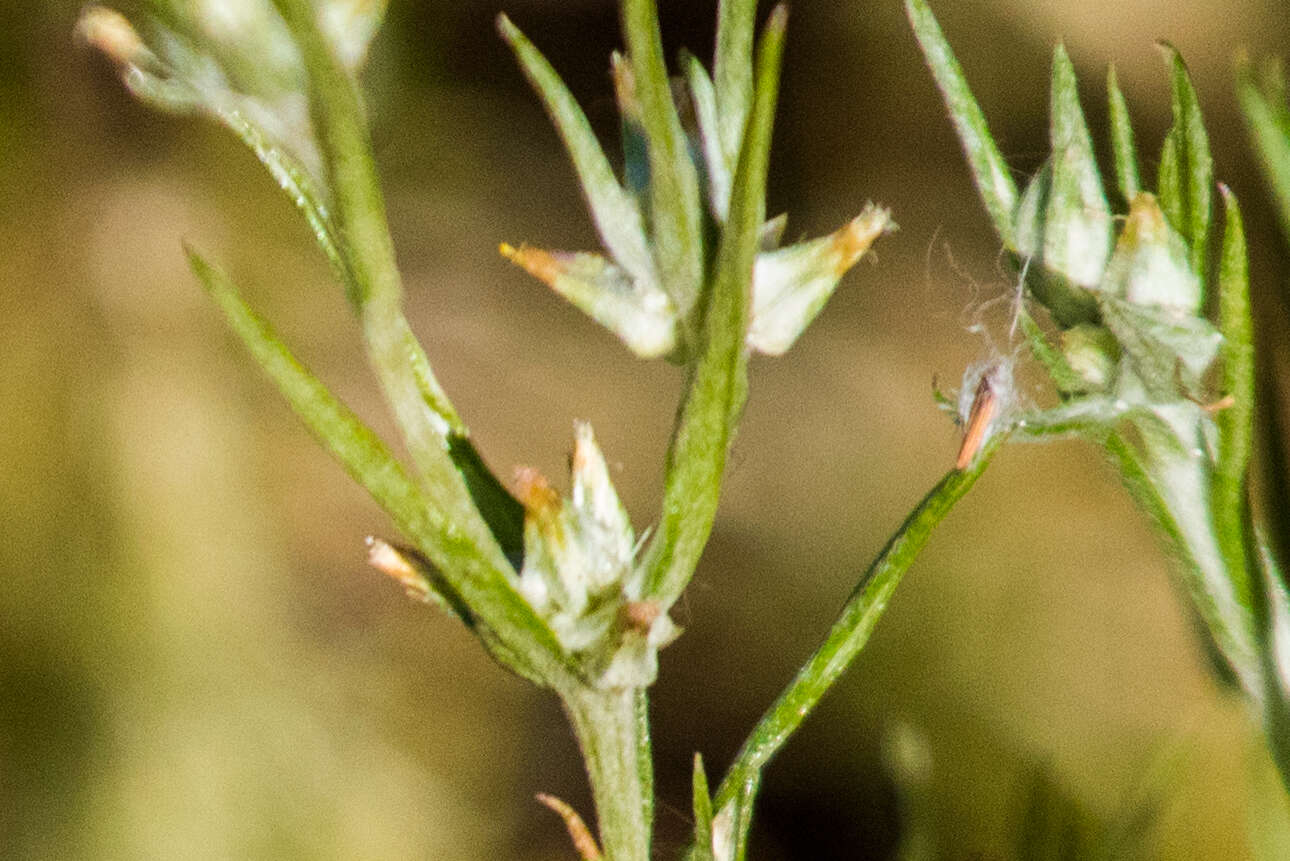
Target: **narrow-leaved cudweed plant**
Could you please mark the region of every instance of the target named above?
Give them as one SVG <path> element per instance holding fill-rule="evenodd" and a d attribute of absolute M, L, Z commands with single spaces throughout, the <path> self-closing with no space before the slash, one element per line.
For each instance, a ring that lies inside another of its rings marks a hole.
<path fill-rule="evenodd" d="M 80 32 L 115 61 L 130 92 L 157 109 L 213 116 L 250 147 L 303 215 L 359 321 L 364 348 L 401 433 L 407 464 L 301 364 L 222 272 L 189 247 L 192 268 L 241 341 L 316 437 L 389 514 L 402 539 L 369 539 L 370 563 L 472 629 L 496 661 L 559 696 L 581 747 L 597 807 L 595 835 L 567 803 L 541 796 L 564 819 L 582 858 L 650 859 L 654 797 L 646 698 L 660 650 L 680 634 L 669 613 L 690 582 L 713 525 L 727 456 L 748 392 L 749 354 L 782 355 L 820 311 L 843 276 L 893 224 L 887 210 L 870 205 L 831 235 L 782 247 L 785 217 L 766 218 L 764 194 L 788 10 L 776 6 L 757 33 L 753 0 L 721 0 L 712 69 L 688 54 L 679 58 L 680 84 L 668 76 L 654 0 L 621 0 L 625 52 L 610 58 L 621 129 L 623 170 L 617 174 L 577 102 L 537 47 L 503 14 L 497 25 L 567 148 L 603 249 L 575 253 L 502 243 L 502 253 L 607 328 L 640 358 L 672 361 L 685 371 L 657 520 L 639 533 L 627 519 L 590 425 L 576 425 L 568 496 L 528 469 L 509 490 L 486 466 L 408 324 L 358 79 L 384 3 L 343 0 L 251 0 L 227 5 L 217 26 L 199 3 L 147 0 L 128 16 L 99 7 L 85 12 Z M 960 412 L 968 428 L 957 463 L 912 511 L 859 581 L 830 632 L 765 714 L 715 788 L 695 755 L 691 860 L 743 859 L 763 768 L 862 649 L 902 577 L 936 526 L 979 477 L 1004 439 L 1078 434 L 1106 448 L 1134 498 L 1158 525 L 1224 678 L 1241 689 L 1262 719 L 1282 774 L 1290 774 L 1290 611 L 1286 583 L 1249 511 L 1248 486 L 1254 391 L 1252 332 L 1242 224 L 1236 198 L 1222 185 L 1223 239 L 1210 248 L 1213 180 L 1206 131 L 1186 69 L 1176 51 L 1162 45 L 1171 80 L 1173 119 L 1152 191 L 1143 179 L 1124 98 L 1109 74 L 1114 187 L 1108 196 L 1076 94 L 1074 69 L 1060 45 L 1052 62 L 1051 155 L 1025 189 L 1018 191 L 942 33 L 923 0 L 906 0 L 907 12 L 960 136 L 987 212 L 1025 287 L 1015 320 L 1054 384 L 1054 405 L 1040 410 L 1013 400 L 1007 362 L 965 373 Z M 1248 113 L 1283 201 L 1290 198 L 1290 140 L 1285 105 L 1242 78 Z M 1202 313 L 1208 294 L 1217 291 L 1217 323 Z"/>

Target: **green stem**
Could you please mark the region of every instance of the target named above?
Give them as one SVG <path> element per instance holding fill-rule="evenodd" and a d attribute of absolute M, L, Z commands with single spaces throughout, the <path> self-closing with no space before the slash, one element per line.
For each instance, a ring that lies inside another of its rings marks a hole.
<path fill-rule="evenodd" d="M 657 529 L 640 565 L 646 570 L 645 595 L 665 609 L 679 598 L 695 570 L 714 523 L 729 444 L 747 396 L 747 333 L 753 273 L 761 227 L 765 220 L 765 194 L 770 146 L 787 20 L 787 9 L 781 4 L 770 14 L 757 54 L 755 98 L 733 184 L 728 218 L 721 235 L 705 311 L 703 351 L 693 366 L 667 458 L 663 508 Z"/>
<path fill-rule="evenodd" d="M 571 680 L 570 684 L 560 687 L 559 692 L 580 746 L 590 782 L 596 808 L 601 848 L 606 861 L 649 861 L 653 806 L 653 783 L 646 690 L 630 688 L 605 690 L 594 689 L 577 680 Z"/>
<path fill-rule="evenodd" d="M 326 169 L 328 186 L 333 202 L 339 248 L 345 262 L 346 290 L 360 320 L 366 353 L 399 426 L 430 506 L 446 521 L 453 524 L 453 539 L 470 546 L 497 572 L 514 573 L 506 552 L 518 555 L 523 511 L 485 467 L 469 442 L 465 426 L 435 378 L 424 351 L 402 311 L 402 285 L 357 82 L 340 61 L 320 27 L 312 0 L 273 0 L 292 33 L 308 73 L 311 117 Z M 497 638 L 492 649 L 516 653 L 510 657 L 533 666 L 563 665 L 567 660 L 544 625 L 530 611 L 518 626 L 508 626 L 489 632 Z M 515 601 L 522 601 L 508 579 Z"/>
<path fill-rule="evenodd" d="M 718 816 L 734 815 L 738 843 L 736 859 L 744 856 L 753 803 L 764 768 L 864 647 L 901 579 L 921 551 L 932 532 L 981 475 L 1006 434 L 997 434 L 979 453 L 974 463 L 964 470 L 951 470 L 921 501 L 888 542 L 857 585 L 827 637 L 753 729 L 716 793 L 713 806 Z"/>
<path fill-rule="evenodd" d="M 359 315 L 369 356 L 420 470 L 434 472 L 435 453 L 445 451 L 448 434 L 465 434 L 465 427 L 436 380 L 425 355 L 402 312 L 402 286 L 370 143 L 364 110 L 354 78 L 340 62 L 319 27 L 314 8 L 308 0 L 275 0 L 277 7 L 292 30 L 309 74 L 312 117 L 326 167 L 342 248 L 352 276 L 346 290 Z"/>
<path fill-rule="evenodd" d="M 651 238 L 655 251 L 655 261 L 664 286 L 683 317 L 689 316 L 698 298 L 703 280 L 704 257 L 703 240 L 703 214 L 697 170 L 689 155 L 687 143 L 673 99 L 664 54 L 655 0 L 623 0 L 621 11 L 622 27 L 633 72 L 642 121 L 648 140 Z"/>

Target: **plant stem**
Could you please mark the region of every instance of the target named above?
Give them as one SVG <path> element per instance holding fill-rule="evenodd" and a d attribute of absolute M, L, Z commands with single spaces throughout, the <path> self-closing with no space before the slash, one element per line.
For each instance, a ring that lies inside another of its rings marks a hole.
<path fill-rule="evenodd" d="M 518 544 L 520 507 L 492 477 L 468 443 L 467 430 L 434 377 L 430 364 L 402 311 L 402 286 L 357 82 L 338 57 L 320 27 L 312 0 L 273 0 L 291 30 L 308 73 L 311 115 L 333 198 L 339 244 L 348 275 L 346 290 L 359 318 L 367 354 L 417 470 L 428 505 L 442 521 L 451 524 L 448 537 L 460 552 L 474 556 L 500 590 L 512 593 L 486 613 L 474 605 L 471 610 L 493 617 L 486 636 L 492 639 L 490 650 L 512 668 L 527 667 L 527 677 L 552 684 L 551 671 L 569 662 L 551 631 L 514 590 L 513 568 L 497 538 Z M 491 511 L 494 526 L 485 520 L 479 505 Z"/>
<path fill-rule="evenodd" d="M 653 780 L 645 689 L 626 688 L 605 690 L 595 689 L 576 679 L 568 684 L 559 687 L 559 693 L 579 743 L 591 785 L 596 808 L 601 848 L 607 861 L 649 861 L 653 806 Z"/>
<path fill-rule="evenodd" d="M 705 311 L 703 351 L 692 368 L 667 459 L 663 507 L 657 530 L 641 563 L 646 572 L 645 594 L 665 609 L 673 605 L 693 575 L 714 523 L 730 440 L 747 397 L 747 334 L 753 275 L 760 230 L 765 220 L 765 195 L 771 139 L 788 12 L 781 3 L 772 13 L 757 53 L 755 97 L 732 187 L 729 215 L 721 235 Z"/>
<path fill-rule="evenodd" d="M 887 543 L 853 591 L 828 636 L 768 710 L 750 734 L 716 793 L 713 806 L 718 816 L 726 814 L 727 805 L 734 804 L 737 846 L 736 859 L 744 856 L 753 803 L 765 767 L 863 648 L 896 588 L 938 524 L 981 475 L 1006 434 L 998 434 L 980 451 L 974 463 L 964 470 L 952 470 L 926 495 Z"/>
<path fill-rule="evenodd" d="M 436 379 L 402 311 L 402 286 L 370 144 L 364 109 L 353 76 L 340 62 L 317 24 L 316 12 L 308 0 L 275 0 L 277 7 L 292 30 L 309 73 L 312 116 L 328 173 L 327 180 L 334 200 L 342 251 L 353 277 L 346 290 L 359 315 L 370 358 L 420 469 L 427 471 L 422 460 L 433 460 L 430 451 L 443 450 L 448 433 L 464 434 L 465 428 Z"/>

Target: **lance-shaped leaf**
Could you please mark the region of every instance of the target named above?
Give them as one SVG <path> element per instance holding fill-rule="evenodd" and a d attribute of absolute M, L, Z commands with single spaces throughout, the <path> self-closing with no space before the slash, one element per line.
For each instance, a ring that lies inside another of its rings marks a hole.
<path fill-rule="evenodd" d="M 664 59 L 655 0 L 623 0 L 622 19 L 633 74 L 634 90 L 647 140 L 650 169 L 649 196 L 650 238 L 661 283 L 683 318 L 688 318 L 698 298 L 704 275 L 703 217 L 698 177 L 672 96 L 670 83 Z"/>
<path fill-rule="evenodd" d="M 1249 573 L 1253 560 L 1248 558 L 1244 523 L 1249 519 L 1247 475 L 1254 431 L 1255 366 L 1254 330 L 1251 312 L 1246 244 L 1241 213 L 1236 197 L 1226 186 L 1220 184 L 1219 189 L 1225 205 L 1225 220 L 1219 272 L 1219 319 L 1223 342 L 1221 351 L 1223 407 L 1214 416 L 1219 431 L 1212 507 L 1228 567 L 1237 582 L 1238 595 L 1250 594 Z"/>
<path fill-rule="evenodd" d="M 1107 82 L 1111 143 L 1117 184 L 1124 202 L 1130 201 L 1142 190 L 1133 131 L 1126 100 L 1119 87 L 1116 70 L 1113 64 L 1108 71 Z"/>
<path fill-rule="evenodd" d="M 752 309 L 752 317 L 748 333 L 748 344 L 760 352 L 771 355 L 780 355 L 787 351 L 824 306 L 842 277 L 860 258 L 881 234 L 892 227 L 889 211 L 871 205 L 860 215 L 831 235 L 758 255 L 754 271 Z"/>
<path fill-rule="evenodd" d="M 699 140 L 707 182 L 709 206 L 716 223 L 724 223 L 729 209 L 730 186 L 737 156 L 731 157 L 723 150 L 722 132 L 714 85 L 700 62 L 691 55 L 685 54 L 682 60 L 697 123 Z"/>
<path fill-rule="evenodd" d="M 713 807 L 717 812 L 714 833 L 724 817 L 734 833 L 737 859 L 743 859 L 752 813 L 752 808 L 763 770 L 865 646 L 899 583 L 930 538 L 933 531 L 974 484 L 1004 441 L 1005 434 L 998 434 L 986 443 L 976 460 L 964 469 L 951 469 L 921 501 L 898 528 L 858 582 L 826 638 L 765 713 L 748 736 L 713 797 Z"/>
<path fill-rule="evenodd" d="M 1290 109 L 1285 100 L 1285 83 L 1283 71 L 1279 64 L 1270 62 L 1261 71 L 1263 75 L 1257 76 L 1248 59 L 1242 58 L 1237 65 L 1237 91 L 1245 121 L 1265 176 L 1273 191 L 1283 235 L 1290 237 Z"/>
<path fill-rule="evenodd" d="M 736 168 L 743 137 L 754 98 L 754 41 L 756 0 L 719 0 L 713 72 L 720 144 L 726 171 L 732 175 Z"/>
<path fill-rule="evenodd" d="M 551 65 L 514 24 L 504 15 L 499 15 L 497 22 L 499 33 L 512 49 L 526 77 L 541 99 L 571 158 L 601 240 L 617 264 L 627 271 L 636 281 L 653 285 L 655 279 L 653 262 L 648 251 L 641 213 L 634 199 L 620 185 L 584 113 Z"/>
<path fill-rule="evenodd" d="M 1083 290 L 1098 286 L 1111 248 L 1111 215 L 1094 156 L 1092 143 L 1079 102 L 1074 68 L 1064 48 L 1060 44 L 1054 51 L 1052 74 L 1050 134 L 1052 155 L 1029 186 L 1018 209 L 1016 236 L 1018 253 L 1042 265 L 1046 272 L 1036 273 L 1032 288 L 1065 327 L 1089 318 L 1092 308 Z"/>
<path fill-rule="evenodd" d="M 676 347 L 677 315 L 670 299 L 662 290 L 647 283 L 633 281 L 628 273 L 598 254 L 583 252 L 552 252 L 525 246 L 518 248 L 503 244 L 500 248 L 502 254 L 540 280 L 620 338 L 634 353 L 643 358 L 655 358 L 670 354 Z"/>
<path fill-rule="evenodd" d="M 905 0 L 906 12 L 924 55 L 945 101 L 963 147 L 979 192 L 998 234 L 1008 248 L 1016 250 L 1017 244 L 1014 229 L 1014 214 L 1018 198 L 1016 186 L 955 56 L 925 0 Z"/>
<path fill-rule="evenodd" d="M 509 573 L 510 567 L 490 535 L 472 529 L 478 518 L 459 517 L 448 501 L 434 496 L 434 487 L 421 488 L 406 473 L 381 440 L 294 357 L 265 322 L 242 299 L 229 279 L 191 250 L 187 250 L 192 268 L 248 351 L 284 395 L 298 416 L 355 480 L 362 484 L 402 531 L 440 572 L 449 588 L 468 605 L 493 656 L 523 676 L 546 684 L 566 671 L 569 663 L 554 634 L 521 596 Z"/>
<path fill-rule="evenodd" d="M 685 861 L 715 861 L 713 842 L 713 816 L 712 801 L 708 781 L 701 754 L 695 752 L 692 775 L 692 807 L 694 823 L 693 841 Z"/>
<path fill-rule="evenodd" d="M 765 26 L 757 54 L 756 97 L 736 172 L 729 219 L 722 230 L 703 327 L 703 348 L 692 373 L 668 455 L 662 516 L 641 565 L 645 573 L 645 596 L 666 610 L 678 598 L 694 571 L 713 524 L 734 421 L 745 403 L 747 386 L 747 332 L 751 300 L 753 270 L 765 219 L 765 195 L 771 137 L 787 18 L 786 6 L 777 6 Z"/>
<path fill-rule="evenodd" d="M 1060 272 L 1076 284 L 1090 288 L 1100 280 L 1111 246 L 1111 215 L 1094 155 L 1092 142 L 1079 101 L 1074 68 L 1064 47 L 1059 44 L 1054 51 L 1052 77 L 1050 132 L 1052 151 L 1052 185 L 1047 201 L 1042 259 L 1045 265 Z"/>
<path fill-rule="evenodd" d="M 1209 143 L 1197 96 L 1182 58 L 1172 45 L 1162 42 L 1159 46 L 1171 68 L 1171 103 L 1173 124 L 1167 134 L 1161 157 L 1159 193 L 1163 210 L 1188 243 L 1192 268 L 1204 281 L 1206 273 L 1207 248 L 1212 206 L 1213 172 Z"/>
<path fill-rule="evenodd" d="M 485 524 L 465 482 L 469 476 L 453 459 L 453 436 L 465 439 L 467 430 L 437 380 L 423 349 L 402 310 L 402 285 L 372 150 L 366 112 L 353 71 L 345 66 L 320 26 L 315 7 L 307 0 L 273 0 L 286 22 L 307 70 L 310 114 L 316 129 L 330 187 L 337 202 L 336 217 L 352 276 L 348 291 L 362 327 L 365 349 L 423 483 L 455 516 L 476 526 Z"/>

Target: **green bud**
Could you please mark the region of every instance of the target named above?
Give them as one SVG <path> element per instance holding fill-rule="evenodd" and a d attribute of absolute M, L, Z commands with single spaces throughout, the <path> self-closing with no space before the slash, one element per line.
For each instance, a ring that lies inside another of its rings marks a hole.
<path fill-rule="evenodd" d="M 572 489 L 568 499 L 562 499 L 535 470 L 521 470 L 516 493 L 525 508 L 525 562 L 520 578 L 520 591 L 555 633 L 562 646 L 579 661 L 589 680 L 603 688 L 641 686 L 651 683 L 657 671 L 657 650 L 673 640 L 680 631 L 657 605 L 641 598 L 641 581 L 634 562 L 636 544 L 633 530 L 610 480 L 609 471 L 588 424 L 576 424 L 575 445 L 571 461 Z"/>
<path fill-rule="evenodd" d="M 832 235 L 759 254 L 755 263 L 752 304 L 752 317 L 747 338 L 749 345 L 760 352 L 771 355 L 783 355 L 818 314 L 833 292 L 841 278 L 863 255 L 877 238 L 894 227 L 888 211 L 880 207 L 869 206 L 858 216 Z"/>
<path fill-rule="evenodd" d="M 1134 305 L 1169 309 L 1189 314 L 1198 313 L 1202 298 L 1201 280 L 1192 268 L 1187 246 L 1183 239 L 1169 224 L 1155 196 L 1141 191 L 1132 200 L 1126 222 L 1106 271 L 1101 288 L 1107 294 L 1123 298 Z"/>
<path fill-rule="evenodd" d="M 1082 393 L 1104 392 L 1109 390 L 1114 381 L 1120 356 L 1120 348 L 1113 333 L 1105 327 L 1086 323 L 1082 323 L 1061 332 L 1061 348 L 1068 365 L 1081 383 L 1081 387 L 1075 391 Z"/>

